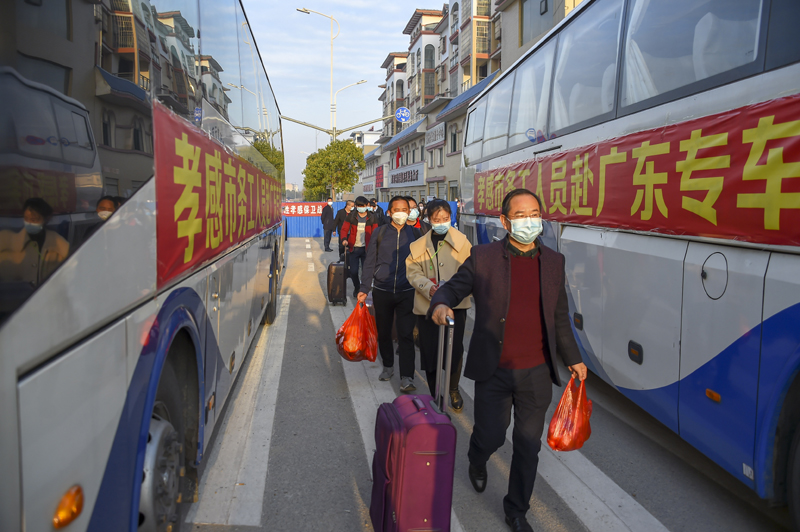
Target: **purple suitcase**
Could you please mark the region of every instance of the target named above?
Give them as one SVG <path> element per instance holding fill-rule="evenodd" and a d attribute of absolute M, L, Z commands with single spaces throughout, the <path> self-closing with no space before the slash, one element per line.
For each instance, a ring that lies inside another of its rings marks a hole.
<path fill-rule="evenodd" d="M 445 410 L 451 363 L 453 326 L 450 320 L 441 330 L 439 361 L 437 373 L 436 400 L 429 395 L 404 395 L 379 407 L 375 427 L 376 449 L 372 463 L 373 485 L 370 513 L 375 532 L 449 532 L 450 524 L 457 431 Z M 442 371 L 442 356 L 446 351 L 446 370 Z M 445 382 L 441 387 L 443 372 Z"/>

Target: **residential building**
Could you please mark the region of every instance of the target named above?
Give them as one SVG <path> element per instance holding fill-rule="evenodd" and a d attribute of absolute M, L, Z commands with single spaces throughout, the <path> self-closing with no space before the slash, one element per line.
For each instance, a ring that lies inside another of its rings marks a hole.
<path fill-rule="evenodd" d="M 378 198 L 376 191 L 376 176 L 379 172 L 382 178 L 383 174 L 383 167 L 381 163 L 381 147 L 377 146 L 365 155 L 365 169 L 359 173 L 359 181 L 355 186 L 353 190 L 354 196 L 362 195 L 368 198 Z"/>
<path fill-rule="evenodd" d="M 443 11 L 439 10 L 416 9 L 402 33 L 410 36 L 408 59 L 406 68 L 407 84 L 406 106 L 409 110 L 411 115 L 410 123 L 417 123 L 422 117 L 419 110 L 436 97 L 438 84 L 436 70 L 437 49 L 439 45 L 439 36 L 434 30 L 442 18 Z"/>
<path fill-rule="evenodd" d="M 461 2 L 452 2 L 449 9 L 451 50 L 450 95 L 454 97 L 464 92 L 487 77 L 492 71 L 490 59 L 490 29 L 493 7 L 491 0 L 461 0 Z"/>
<path fill-rule="evenodd" d="M 378 140 L 382 135 L 382 130 L 375 131 L 373 127 L 369 130 L 365 131 L 355 131 L 350 133 L 350 139 L 363 151 L 364 155 L 374 150 L 378 145 Z"/>
<path fill-rule="evenodd" d="M 582 0 L 495 0 L 494 6 L 499 15 L 499 20 L 494 19 L 493 45 L 498 40 L 497 47 L 500 51 L 500 59 L 499 63 L 504 70 L 510 66 L 549 31 L 562 20 L 576 7 L 580 4 Z M 498 46 L 500 41 L 504 43 L 502 47 Z M 497 31 L 497 24 L 501 26 Z"/>
<path fill-rule="evenodd" d="M 408 52 L 393 52 L 388 54 L 381 67 L 386 69 L 386 83 L 380 87 L 383 91 L 379 99 L 383 104 L 383 116 L 393 116 L 398 108 L 405 106 L 406 88 L 406 69 Z M 379 143 L 387 140 L 399 132 L 404 127 L 401 123 L 392 118 L 384 121 L 382 131 L 383 135 Z"/>

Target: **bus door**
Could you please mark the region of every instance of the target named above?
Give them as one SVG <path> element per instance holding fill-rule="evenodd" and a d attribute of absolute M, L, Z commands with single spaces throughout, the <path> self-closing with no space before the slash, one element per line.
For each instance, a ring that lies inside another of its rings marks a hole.
<path fill-rule="evenodd" d="M 689 246 L 684 267 L 683 300 L 681 335 L 680 400 L 679 406 L 680 436 L 749 486 L 754 488 L 753 469 L 761 335 L 761 323 L 764 280 L 769 259 L 768 252 L 691 242 Z"/>

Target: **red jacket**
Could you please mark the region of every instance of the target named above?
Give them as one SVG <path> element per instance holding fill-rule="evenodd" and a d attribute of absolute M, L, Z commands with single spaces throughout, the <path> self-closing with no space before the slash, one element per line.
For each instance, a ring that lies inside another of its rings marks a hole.
<path fill-rule="evenodd" d="M 347 215 L 341 229 L 340 235 L 340 239 L 348 242 L 348 251 L 353 253 L 358 226 L 357 216 L 358 214 L 356 209 L 353 209 L 349 215 Z M 369 212 L 367 213 L 365 228 L 365 249 L 369 244 L 371 233 L 378 228 L 377 219 L 373 213 Z"/>

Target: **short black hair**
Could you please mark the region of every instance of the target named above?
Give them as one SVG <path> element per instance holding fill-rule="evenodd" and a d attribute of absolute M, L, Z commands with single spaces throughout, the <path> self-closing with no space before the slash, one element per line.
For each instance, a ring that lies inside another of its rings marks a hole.
<path fill-rule="evenodd" d="M 346 200 L 346 206 L 349 205 L 354 204 L 354 201 L 352 200 Z"/>
<path fill-rule="evenodd" d="M 358 196 L 355 201 L 356 206 L 366 206 L 370 203 L 368 201 L 365 197 L 361 196 Z"/>
<path fill-rule="evenodd" d="M 531 196 L 536 199 L 541 211 L 543 209 L 543 205 L 539 197 L 533 192 L 527 189 L 522 188 L 518 188 L 511 191 L 507 193 L 503 200 L 502 205 L 501 211 L 504 216 L 508 217 L 509 212 L 510 208 L 510 203 L 513 198 L 517 196 L 523 195 L 527 195 Z"/>
<path fill-rule="evenodd" d="M 374 198 L 370 200 L 370 204 L 373 205 L 377 205 L 377 203 L 375 199 Z"/>
<path fill-rule="evenodd" d="M 105 195 L 100 198 L 96 203 L 96 207 L 98 207 L 100 203 L 107 200 L 107 201 L 111 201 L 114 205 L 115 209 L 119 207 L 118 200 L 114 197 L 109 195 Z"/>
<path fill-rule="evenodd" d="M 414 198 L 411 196 L 404 196 L 404 200 L 405 198 L 407 202 L 409 202 L 413 201 L 417 206 L 418 204 L 418 203 L 415 198 Z M 410 207 L 410 203 L 409 204 Z"/>
<path fill-rule="evenodd" d="M 445 210 L 451 218 L 452 216 L 452 210 L 450 204 L 446 201 L 437 199 L 430 202 L 426 205 L 426 212 L 430 221 L 434 214 L 440 210 Z"/>
<path fill-rule="evenodd" d="M 390 200 L 388 204 L 388 210 L 391 210 L 393 207 L 393 203 L 397 201 L 405 201 L 408 208 L 408 202 L 406 198 L 402 196 L 395 196 L 390 199 Z"/>
<path fill-rule="evenodd" d="M 332 201 L 332 198 L 330 197 L 328 197 L 328 200 Z"/>
<path fill-rule="evenodd" d="M 38 197 L 33 197 L 26 200 L 23 205 L 23 212 L 28 209 L 30 209 L 42 216 L 44 219 L 48 219 L 52 216 L 53 212 L 53 208 L 43 199 Z"/>

